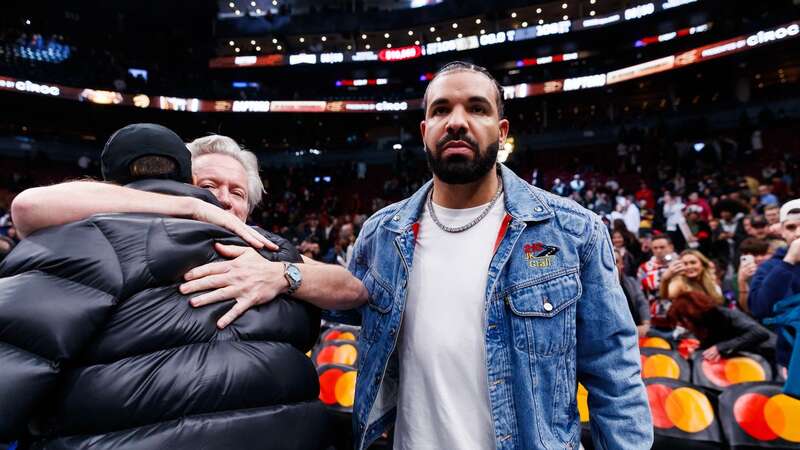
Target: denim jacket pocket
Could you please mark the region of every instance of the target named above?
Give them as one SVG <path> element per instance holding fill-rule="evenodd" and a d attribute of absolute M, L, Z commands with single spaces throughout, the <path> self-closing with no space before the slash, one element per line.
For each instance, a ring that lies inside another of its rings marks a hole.
<path fill-rule="evenodd" d="M 505 299 L 513 315 L 511 319 L 514 342 L 518 350 L 531 351 L 537 355 L 544 356 L 563 353 L 575 343 L 575 314 L 576 304 L 582 293 L 582 289 L 577 268 L 568 268 L 555 271 L 532 280 L 521 283 L 508 290 Z"/>
<path fill-rule="evenodd" d="M 394 293 L 387 282 L 383 280 L 370 268 L 362 281 L 365 287 L 370 294 L 368 301 L 368 306 L 383 314 L 388 313 L 391 309 L 393 303 Z"/>
<path fill-rule="evenodd" d="M 370 268 L 367 272 L 362 281 L 365 287 L 370 294 L 362 319 L 362 329 L 360 333 L 368 342 L 374 342 L 379 337 L 383 324 L 386 320 L 386 314 L 391 312 L 394 299 L 394 294 L 387 284 L 376 274 Z"/>

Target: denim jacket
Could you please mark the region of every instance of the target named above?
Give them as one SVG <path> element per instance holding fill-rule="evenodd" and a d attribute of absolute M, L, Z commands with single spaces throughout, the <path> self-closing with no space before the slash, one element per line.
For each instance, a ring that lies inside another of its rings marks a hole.
<path fill-rule="evenodd" d="M 488 374 L 487 383 L 497 449 L 578 449 L 581 429 L 575 400 L 578 380 L 587 388 L 593 441 L 598 449 L 650 449 L 653 430 L 646 392 L 640 376 L 640 361 L 636 330 L 619 282 L 608 231 L 598 217 L 573 202 L 534 188 L 501 164 L 506 215 L 489 268 L 485 297 L 484 331 Z M 413 261 L 416 225 L 431 185 L 430 181 L 411 197 L 378 211 L 363 226 L 349 268 L 363 282 L 369 293 L 368 303 L 360 309 L 362 329 L 359 338 L 359 360 L 353 422 L 356 449 L 364 449 L 395 423 L 399 377 L 397 340 L 404 313 L 408 279 Z"/>

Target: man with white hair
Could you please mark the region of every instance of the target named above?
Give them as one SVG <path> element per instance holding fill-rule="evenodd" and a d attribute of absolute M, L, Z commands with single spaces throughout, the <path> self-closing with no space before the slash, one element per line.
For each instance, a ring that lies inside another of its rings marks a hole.
<path fill-rule="evenodd" d="M 207 189 L 214 194 L 224 211 L 202 201 L 136 190 L 106 183 L 79 181 L 29 189 L 18 195 L 12 203 L 12 214 L 23 237 L 43 228 L 69 223 L 100 213 L 155 213 L 204 221 L 226 228 L 238 234 L 255 248 L 266 247 L 273 250 L 278 248 L 243 223 L 261 199 L 264 188 L 258 172 L 258 162 L 254 154 L 239 147 L 234 140 L 225 136 L 213 135 L 197 139 L 187 145 L 192 155 L 192 179 L 194 185 Z M 268 302 L 280 293 L 287 293 L 296 298 L 327 309 L 347 309 L 366 298 L 366 292 L 362 284 L 341 266 L 318 263 L 305 257 L 304 264 L 284 264 L 265 260 L 252 248 L 218 244 L 214 245 L 218 253 L 231 260 L 208 264 L 189 271 L 180 290 L 184 295 L 209 290 L 191 300 L 193 307 L 233 299 L 237 302 L 216 324 L 222 329 L 251 307 Z"/>
<path fill-rule="evenodd" d="M 220 202 L 222 207 L 244 221 L 261 201 L 264 192 L 263 183 L 259 175 L 257 157 L 251 152 L 242 150 L 234 140 L 227 136 L 214 135 L 196 139 L 187 145 L 192 155 L 192 164 L 193 184 L 211 191 Z"/>

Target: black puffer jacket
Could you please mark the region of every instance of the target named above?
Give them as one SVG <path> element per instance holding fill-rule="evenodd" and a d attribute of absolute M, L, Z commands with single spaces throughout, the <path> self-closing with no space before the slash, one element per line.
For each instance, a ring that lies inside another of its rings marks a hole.
<path fill-rule="evenodd" d="M 221 228 L 195 221 L 140 214 L 107 214 L 35 233 L 19 245 L 0 265 L 0 446 L 16 439 L 32 442 L 34 447 L 53 449 L 81 448 L 104 449 L 312 449 L 321 446 L 326 422 L 323 406 L 318 402 L 319 384 L 313 365 L 304 353 L 313 346 L 319 331 L 319 311 L 305 303 L 281 297 L 249 311 L 227 328 L 219 331 L 214 324 L 232 305 L 231 301 L 193 309 L 177 288 L 186 270 L 218 259 L 212 242 L 244 245 L 241 240 Z M 301 261 L 294 247 L 276 235 L 267 236 L 283 248 L 277 253 L 262 252 L 270 260 Z"/>

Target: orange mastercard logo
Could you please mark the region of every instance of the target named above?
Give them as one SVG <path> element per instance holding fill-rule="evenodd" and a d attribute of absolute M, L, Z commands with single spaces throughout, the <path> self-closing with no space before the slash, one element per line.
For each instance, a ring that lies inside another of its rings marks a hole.
<path fill-rule="evenodd" d="M 319 399 L 325 404 L 331 406 L 337 406 L 345 408 L 351 408 L 354 403 L 355 390 L 357 375 L 357 371 L 348 370 L 334 367 L 322 371 L 319 375 L 320 390 Z"/>
<path fill-rule="evenodd" d="M 338 340 L 346 340 L 355 341 L 356 339 L 355 335 L 353 333 L 349 332 L 344 332 L 339 335 Z"/>
<path fill-rule="evenodd" d="M 580 420 L 580 422 L 585 423 L 589 421 L 588 396 L 588 392 L 583 385 L 579 383 L 576 397 L 578 409 Z"/>
<path fill-rule="evenodd" d="M 726 387 L 734 384 L 757 381 L 765 381 L 767 378 L 765 370 L 759 362 L 753 359 L 746 357 L 736 357 L 728 359 L 722 359 L 716 362 L 711 362 L 706 360 L 702 360 L 701 367 L 704 376 L 711 382 L 717 386 L 722 387 Z"/>
<path fill-rule="evenodd" d="M 780 438 L 793 443 L 800 443 L 800 400 L 782 394 L 778 394 L 770 397 L 757 393 L 748 393 L 741 396 L 735 401 L 733 409 L 734 417 L 738 425 L 751 437 L 760 441 L 770 441 Z"/>
<path fill-rule="evenodd" d="M 714 411 L 707 397 L 701 392 L 695 389 L 687 387 L 682 387 L 674 389 L 668 386 L 660 384 L 651 384 L 646 387 L 654 426 L 661 429 L 669 429 L 674 427 L 686 433 L 696 433 L 704 430 L 712 424 L 714 419 Z"/>
<path fill-rule="evenodd" d="M 337 347 L 333 355 L 333 363 L 337 364 L 352 365 L 354 364 L 357 358 L 357 350 L 355 346 L 348 344 Z"/>
<path fill-rule="evenodd" d="M 639 346 L 647 348 L 655 348 L 667 350 L 671 350 L 672 348 L 671 344 L 666 340 L 662 338 L 658 337 L 646 337 L 639 339 Z"/>
<path fill-rule="evenodd" d="M 322 341 L 347 340 L 355 341 L 356 339 L 355 335 L 352 332 L 333 329 L 323 335 Z"/>
<path fill-rule="evenodd" d="M 316 355 L 314 361 L 317 366 L 332 364 L 354 365 L 358 356 L 357 348 L 351 344 L 334 345 L 327 345 L 321 348 Z"/>
<path fill-rule="evenodd" d="M 655 354 L 650 356 L 641 355 L 642 361 L 642 378 L 652 378 L 659 377 L 675 379 L 679 379 L 681 371 L 680 367 L 676 361 L 668 355 L 659 354 Z"/>

